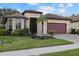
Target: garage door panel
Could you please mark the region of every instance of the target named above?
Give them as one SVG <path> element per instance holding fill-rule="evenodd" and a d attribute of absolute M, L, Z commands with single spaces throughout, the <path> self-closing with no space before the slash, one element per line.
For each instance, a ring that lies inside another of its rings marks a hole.
<path fill-rule="evenodd" d="M 64 23 L 48 23 L 47 28 L 48 26 L 48 30 L 55 30 L 56 33 L 66 33 L 66 24 Z"/>

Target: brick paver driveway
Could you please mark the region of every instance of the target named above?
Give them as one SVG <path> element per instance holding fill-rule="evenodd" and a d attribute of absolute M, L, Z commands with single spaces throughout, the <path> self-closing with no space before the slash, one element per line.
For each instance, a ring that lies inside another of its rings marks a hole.
<path fill-rule="evenodd" d="M 75 43 L 75 44 L 79 44 L 79 35 L 73 34 L 55 34 L 54 37 L 59 38 L 60 38 L 71 41 Z"/>

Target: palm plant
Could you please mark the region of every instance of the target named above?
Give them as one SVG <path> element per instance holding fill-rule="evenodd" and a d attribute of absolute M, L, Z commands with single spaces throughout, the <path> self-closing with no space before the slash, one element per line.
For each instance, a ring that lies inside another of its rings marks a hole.
<path fill-rule="evenodd" d="M 47 18 L 45 16 L 41 15 L 37 20 L 37 22 L 41 22 L 42 24 L 42 35 L 43 33 L 43 26 L 45 21 L 47 21 Z"/>

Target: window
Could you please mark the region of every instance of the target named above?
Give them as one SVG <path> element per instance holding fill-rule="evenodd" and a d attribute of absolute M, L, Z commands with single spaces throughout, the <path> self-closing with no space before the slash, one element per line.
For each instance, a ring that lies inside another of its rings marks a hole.
<path fill-rule="evenodd" d="M 16 20 L 16 29 L 21 29 L 21 20 L 22 19 L 18 18 Z"/>
<path fill-rule="evenodd" d="M 9 29 L 12 29 L 12 19 L 9 19 Z"/>

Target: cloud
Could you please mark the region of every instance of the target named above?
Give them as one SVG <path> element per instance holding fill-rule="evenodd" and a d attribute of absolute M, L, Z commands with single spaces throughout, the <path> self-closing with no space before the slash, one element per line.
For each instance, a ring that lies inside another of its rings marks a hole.
<path fill-rule="evenodd" d="M 55 11 L 55 8 L 51 6 L 39 6 L 38 10 L 43 12 L 44 14 L 48 13 L 52 13 L 50 12 Z"/>
<path fill-rule="evenodd" d="M 58 13 L 62 15 L 64 15 L 65 12 L 66 14 L 66 9 L 62 8 L 60 9 L 58 9 Z"/>
<path fill-rule="evenodd" d="M 63 3 L 59 4 L 59 7 L 63 8 L 66 7 L 73 7 L 73 4 L 72 3 L 68 3 L 66 4 Z"/>
<path fill-rule="evenodd" d="M 22 10 L 20 8 L 16 9 L 20 12 L 22 12 Z"/>
<path fill-rule="evenodd" d="M 73 4 L 72 3 L 68 3 L 68 7 L 73 7 Z"/>
<path fill-rule="evenodd" d="M 30 5 L 39 5 L 39 3 L 27 3 Z"/>
<path fill-rule="evenodd" d="M 62 4 L 59 4 L 59 7 L 64 7 L 64 6 L 63 2 Z"/>

